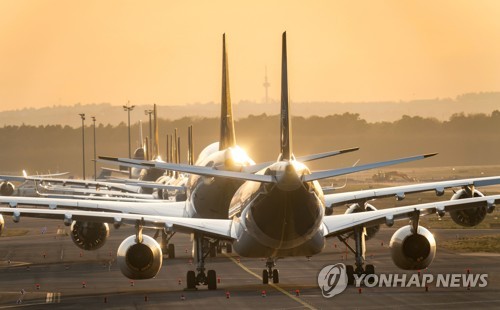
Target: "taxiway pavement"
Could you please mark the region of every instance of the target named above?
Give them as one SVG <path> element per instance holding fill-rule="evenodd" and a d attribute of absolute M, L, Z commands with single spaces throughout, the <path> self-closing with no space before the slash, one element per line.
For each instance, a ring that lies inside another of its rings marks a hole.
<path fill-rule="evenodd" d="M 467 235 L 499 234 L 500 230 L 452 229 L 432 230 L 436 237 L 438 248 L 436 258 L 429 268 L 420 273 L 466 273 L 467 269 L 472 273 L 488 273 L 488 285 L 484 288 L 448 288 L 429 286 L 429 290 L 413 287 L 407 288 L 363 287 L 361 293 L 354 287 L 349 287 L 341 294 L 329 299 L 323 297 L 317 283 L 318 272 L 326 265 L 338 263 L 353 264 L 354 257 L 346 248 L 337 238 L 329 239 L 324 252 L 309 259 L 304 257 L 288 258 L 278 261 L 277 267 L 280 271 L 280 283 L 276 285 L 263 285 L 260 277 L 265 264 L 265 260 L 241 258 L 235 253 L 221 254 L 217 257 L 207 259 L 207 269 L 215 269 L 220 282 L 216 291 L 208 291 L 205 286 L 196 291 L 184 291 L 186 272 L 195 268 L 191 258 L 190 236 L 178 234 L 172 240 L 176 247 L 176 259 L 164 259 L 162 270 L 154 279 L 131 282 L 122 275 L 116 263 L 116 250 L 123 239 L 134 232 L 132 228 L 123 227 L 118 230 L 111 228 L 111 236 L 103 248 L 91 252 L 83 251 L 76 247 L 68 236 L 57 235 L 58 229 L 68 229 L 58 221 L 23 218 L 19 224 L 12 223 L 6 218 L 7 229 L 25 229 L 29 231 L 25 236 L 0 237 L 0 309 L 27 307 L 33 309 L 93 309 L 97 308 L 114 309 L 145 308 L 150 309 L 170 307 L 177 308 L 210 309 L 232 308 L 291 309 L 325 309 L 341 307 L 345 309 L 397 309 L 401 308 L 464 309 L 500 309 L 500 256 L 479 254 L 463 255 L 438 247 L 440 240 L 452 239 Z M 407 273 L 398 269 L 391 260 L 388 244 L 395 229 L 382 228 L 378 235 L 367 243 L 367 262 L 375 265 L 377 273 Z"/>

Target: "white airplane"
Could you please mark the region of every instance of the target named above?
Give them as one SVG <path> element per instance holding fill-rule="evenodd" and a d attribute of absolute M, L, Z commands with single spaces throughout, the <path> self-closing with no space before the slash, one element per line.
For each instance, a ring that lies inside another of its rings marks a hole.
<path fill-rule="evenodd" d="M 23 176 L 4 176 L 0 175 L 0 196 L 10 196 L 15 193 L 16 187 L 12 182 L 26 182 L 30 178 L 39 178 L 54 179 L 57 177 L 64 176 L 70 173 L 64 172 L 65 173 L 48 174 L 28 176 L 26 172 L 23 169 Z"/>
<path fill-rule="evenodd" d="M 85 180 L 62 178 L 55 178 L 69 173 L 29 176 L 25 174 L 22 176 L 0 175 L 0 195 L 7 196 L 14 194 L 15 187 L 11 182 L 24 182 L 29 181 L 34 183 L 38 194 L 42 196 L 54 196 L 63 197 L 64 194 L 68 198 L 80 195 L 88 195 L 106 197 L 113 199 L 120 197 L 135 199 L 168 199 L 168 192 L 174 192 L 176 197 L 184 196 L 185 188 L 187 177 L 177 174 L 174 176 L 165 175 L 165 170 L 161 169 L 140 169 L 132 168 L 133 172 L 139 176 L 136 180 L 126 179 L 103 181 Z M 156 105 L 154 105 L 154 126 L 155 138 L 153 151 L 151 157 L 158 161 L 161 161 L 158 152 L 159 147 Z M 134 159 L 144 160 L 148 152 L 145 148 L 138 148 L 134 153 Z M 192 126 L 188 128 L 189 149 L 193 147 L 192 140 Z M 179 150 L 177 138 L 170 149 L 173 150 Z M 179 154 L 176 158 L 180 161 L 180 150 Z M 191 154 L 192 150 L 187 150 Z M 158 191 L 153 192 L 154 188 Z"/>
<path fill-rule="evenodd" d="M 315 255 L 323 250 L 325 238 L 352 233 L 356 244 L 356 269 L 349 267 L 351 279 L 354 273 L 371 273 L 375 271 L 371 264 L 364 267 L 365 229 L 385 223 L 390 226 L 397 220 L 410 218 L 411 224 L 396 231 L 391 242 L 391 253 L 396 266 L 405 269 L 419 269 L 429 265 L 434 257 L 436 244 L 431 234 L 419 224 L 419 217 L 424 214 L 437 213 L 442 216 L 447 212 L 458 214 L 470 220 L 479 220 L 494 209 L 494 203 L 500 199 L 500 195 L 493 196 L 466 198 L 466 195 L 476 196 L 475 184 L 483 185 L 500 184 L 500 177 L 484 178 L 435 183 L 430 183 L 426 188 L 434 190 L 439 194 L 449 187 L 463 186 L 472 191 L 463 190 L 458 199 L 368 212 L 354 212 L 342 215 L 324 216 L 332 205 L 326 205 L 324 196 L 317 180 L 398 163 L 425 158 L 432 155 L 424 155 L 342 169 L 312 172 L 292 155 L 286 62 L 286 35 L 283 34 L 281 153 L 277 161 L 254 174 L 242 169 L 235 170 L 201 166 L 175 165 L 175 169 L 201 176 L 191 178 L 187 201 L 169 204 L 169 208 L 160 209 L 159 204 L 140 205 L 133 203 L 101 202 L 15 197 L 1 197 L 0 202 L 10 204 L 8 208 L 0 208 L 0 213 L 13 215 L 14 221 L 19 221 L 21 216 L 62 219 L 67 226 L 79 221 L 100 232 L 94 240 L 83 240 L 90 244 L 101 243 L 107 235 L 106 223 L 111 223 L 118 227 L 124 223 L 136 226 L 136 234 L 124 239 L 118 250 L 118 263 L 124 275 L 134 279 L 147 279 L 155 276 L 162 266 L 162 249 L 153 238 L 142 234 L 143 228 L 161 229 L 170 232 L 194 233 L 196 247 L 197 271 L 187 272 L 187 286 L 192 288 L 200 284 L 207 284 L 209 289 L 216 289 L 216 274 L 214 270 L 205 271 L 204 257 L 208 250 L 204 246 L 206 238 L 232 243 L 236 251 L 244 257 L 269 257 L 263 272 L 264 283 L 272 278 L 273 282 L 279 282 L 279 272 L 273 268 L 278 257 Z M 230 197 L 229 216 L 224 219 L 200 215 L 213 213 L 206 209 L 212 206 L 219 208 L 215 214 L 225 211 L 220 205 L 200 205 L 196 196 L 202 185 L 220 185 L 227 179 L 245 183 Z M 406 193 L 424 191 L 426 184 L 413 187 L 373 190 L 371 196 L 366 193 L 358 200 L 359 191 L 352 195 L 326 197 L 333 203 L 367 201 L 380 195 L 400 195 Z M 173 169 L 173 165 L 125 160 L 140 165 L 159 167 L 166 165 Z M 49 206 L 51 210 L 43 209 L 17 208 L 18 204 Z M 207 156 L 235 153 L 230 147 L 223 152 L 219 151 Z M 62 209 L 58 207 L 75 208 L 79 210 Z M 402 251 L 409 246 L 413 251 Z"/>

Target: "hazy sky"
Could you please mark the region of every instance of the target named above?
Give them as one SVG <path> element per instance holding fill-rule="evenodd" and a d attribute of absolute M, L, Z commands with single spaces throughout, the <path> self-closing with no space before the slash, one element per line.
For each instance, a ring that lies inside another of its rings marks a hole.
<path fill-rule="evenodd" d="M 221 33 L 227 33 L 232 98 L 234 102 L 241 100 L 262 101 L 264 97 L 263 79 L 266 65 L 270 84 L 270 98 L 279 99 L 279 82 L 281 33 L 286 30 L 288 35 L 290 88 L 292 101 L 365 101 L 452 97 L 465 92 L 500 91 L 500 1 L 493 0 L 407 1 L 403 0 L 337 1 L 233 1 L 144 1 L 0 0 L 0 110 L 63 104 L 108 102 L 114 104 L 124 104 L 128 99 L 134 104 L 181 104 L 197 102 L 220 102 L 221 84 Z"/>

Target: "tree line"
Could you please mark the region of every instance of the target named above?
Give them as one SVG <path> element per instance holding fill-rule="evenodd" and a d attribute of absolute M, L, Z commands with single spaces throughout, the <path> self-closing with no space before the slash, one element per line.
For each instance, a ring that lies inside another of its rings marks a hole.
<path fill-rule="evenodd" d="M 402 157 L 425 153 L 439 152 L 439 156 L 407 166 L 500 165 L 500 111 L 496 110 L 489 114 L 455 114 L 446 121 L 416 116 L 402 116 L 398 121 L 369 123 L 355 113 L 346 113 L 339 115 L 304 117 L 293 117 L 293 149 L 296 156 L 352 147 L 361 147 L 358 152 L 315 162 L 308 165 L 313 169 L 325 169 L 351 165 L 359 159 L 361 163 Z M 33 174 L 40 173 L 67 171 L 81 177 L 82 165 L 82 129 L 58 125 L 32 126 L 24 124 L 20 126 L 5 126 L 0 129 L 0 172 L 5 173 L 20 174 L 23 169 Z M 262 114 L 248 116 L 237 121 L 235 125 L 237 141 L 256 162 L 276 160 L 279 150 L 279 116 Z M 176 120 L 159 119 L 160 147 L 161 155 L 165 158 L 166 136 L 173 133 L 174 128 L 178 128 L 181 139 L 181 159 L 186 163 L 187 127 L 193 124 L 195 151 L 196 155 L 207 145 L 218 140 L 219 130 L 219 118 L 196 118 L 186 117 Z M 124 122 L 116 126 L 100 124 L 96 126 L 96 148 L 99 155 L 128 157 L 128 127 Z M 87 175 L 91 176 L 93 152 L 93 125 L 84 127 Z M 131 125 L 131 139 L 132 151 L 140 145 L 139 122 Z M 145 137 L 149 132 L 149 123 L 145 123 L 141 126 Z"/>

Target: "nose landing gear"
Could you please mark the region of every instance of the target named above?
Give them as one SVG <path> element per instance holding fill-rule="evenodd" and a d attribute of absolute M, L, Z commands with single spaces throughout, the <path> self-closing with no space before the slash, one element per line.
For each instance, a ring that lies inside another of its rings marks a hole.
<path fill-rule="evenodd" d="M 272 268 L 276 266 L 276 263 L 274 259 L 270 258 L 269 257 L 266 263 L 266 269 L 263 270 L 262 275 L 263 284 L 267 284 L 269 283 L 269 279 L 271 278 L 273 283 L 279 283 L 279 271 L 280 270 Z"/>

